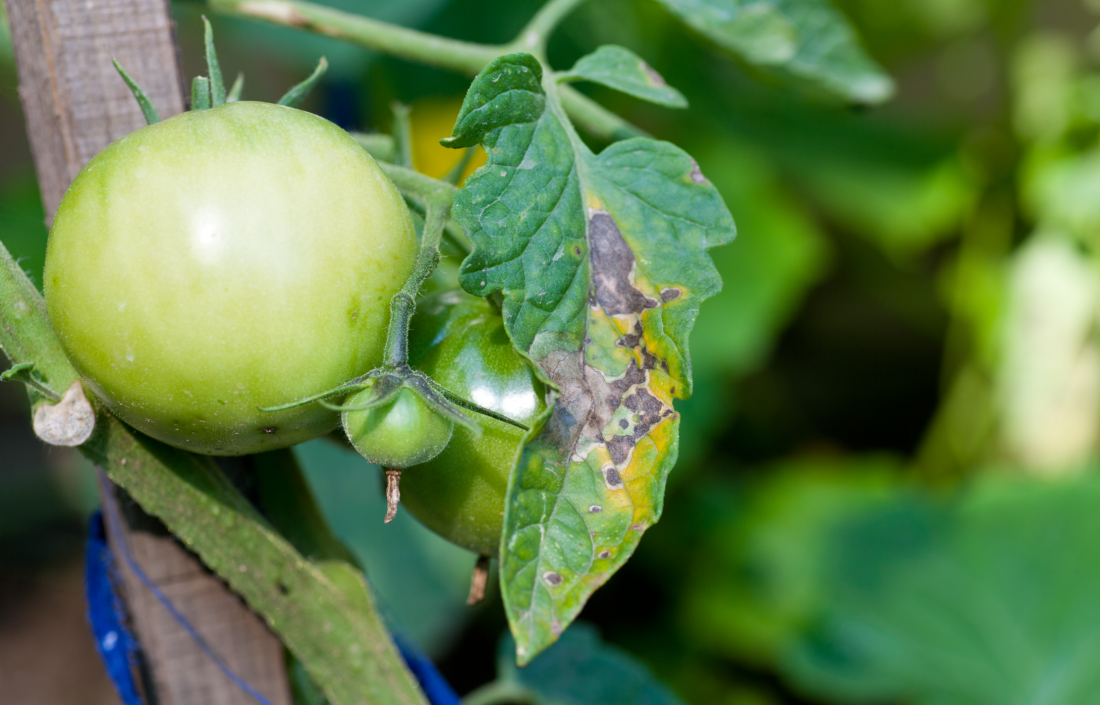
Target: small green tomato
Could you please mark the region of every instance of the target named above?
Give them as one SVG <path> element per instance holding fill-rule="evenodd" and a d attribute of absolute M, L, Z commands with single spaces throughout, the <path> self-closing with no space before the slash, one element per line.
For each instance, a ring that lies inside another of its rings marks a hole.
<path fill-rule="evenodd" d="M 427 462 L 441 453 L 452 437 L 453 421 L 442 416 L 429 406 L 414 390 L 404 386 L 392 401 L 374 408 L 342 412 L 342 423 L 349 440 L 359 453 L 372 462 L 388 469 L 401 469 Z M 352 394 L 343 404 L 351 408 L 371 399 L 373 392 L 368 389 Z"/>

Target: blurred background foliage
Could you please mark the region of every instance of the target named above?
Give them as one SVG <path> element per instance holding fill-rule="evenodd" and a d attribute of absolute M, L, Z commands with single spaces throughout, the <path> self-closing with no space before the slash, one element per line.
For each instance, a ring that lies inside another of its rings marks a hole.
<path fill-rule="evenodd" d="M 558 668 L 501 669 L 502 678 L 527 682 L 581 669 L 575 654 L 596 653 L 600 635 L 619 650 L 598 651 L 609 672 L 619 673 L 625 653 L 639 659 L 673 690 L 651 701 L 716 705 L 770 705 L 783 703 L 1064 704 L 1100 702 L 1100 576 L 1098 446 L 1100 431 L 1100 69 L 1100 1 L 1071 0 L 838 0 L 871 54 L 897 80 L 896 98 L 878 108 L 853 108 L 752 69 L 675 21 L 653 0 L 591 0 L 563 25 L 550 46 L 551 62 L 563 69 L 600 44 L 616 43 L 637 51 L 691 102 L 689 111 L 668 111 L 598 87 L 581 88 L 651 133 L 687 148 L 724 196 L 739 226 L 737 242 L 713 253 L 726 288 L 703 307 L 692 340 L 696 394 L 683 404 L 681 459 L 671 478 L 664 515 L 627 566 L 597 593 L 568 637 L 571 652 L 547 652 Z M 89 470 L 74 454 L 42 448 L 30 433 L 21 389 L 0 387 L 0 674 L 24 703 L 112 702 L 82 630 L 59 625 L 79 602 L 79 552 L 84 519 L 97 503 Z M 406 513 L 386 526 L 377 468 L 323 439 L 297 449 L 332 525 L 363 560 L 393 624 L 428 650 L 461 693 L 493 680 L 504 619 L 496 594 L 474 609 L 462 604 L 473 557 L 433 536 Z M 435 144 L 449 132 L 468 80 L 291 30 L 217 17 L 223 67 L 247 74 L 245 98 L 274 100 L 324 53 L 334 68 L 306 106 L 351 130 L 387 131 L 394 99 L 411 105 L 417 167 L 430 174 L 446 173 L 455 157 Z M 0 31 L 0 238 L 39 282 L 46 234 L 21 119 L 9 38 Z M 509 40 L 538 6 L 533 0 L 331 0 L 333 6 L 459 38 L 492 42 Z M 201 73 L 199 4 L 174 4 L 186 75 Z M 614 702 L 577 699 L 579 684 L 561 683 L 555 702 Z M 41 646 L 33 662 L 24 656 L 29 638 Z M 67 579 L 76 589 L 42 597 Z M 83 694 L 66 700 L 66 682 Z"/>

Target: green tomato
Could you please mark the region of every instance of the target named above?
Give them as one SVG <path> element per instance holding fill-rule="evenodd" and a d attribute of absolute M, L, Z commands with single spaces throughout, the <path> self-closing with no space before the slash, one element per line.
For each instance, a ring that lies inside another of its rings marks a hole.
<path fill-rule="evenodd" d="M 453 421 L 437 413 L 412 389 L 404 386 L 393 400 L 382 406 L 361 410 L 342 412 L 342 424 L 350 442 L 363 457 L 387 469 L 401 469 L 427 462 L 443 451 L 452 437 Z M 373 398 L 373 390 L 366 389 L 352 395 L 343 403 L 350 408 Z"/>
<path fill-rule="evenodd" d="M 451 391 L 489 409 L 529 426 L 545 408 L 544 389 L 528 363 L 516 352 L 505 330 L 501 316 L 484 300 L 457 290 L 426 297 L 417 311 L 410 337 L 410 363 Z M 523 436 L 523 430 L 488 417 L 473 414 L 483 430 L 480 440 L 467 428 L 457 427 L 447 448 L 431 461 L 401 474 L 401 502 L 425 525 L 448 540 L 483 555 L 498 555 L 508 478 Z"/>
<path fill-rule="evenodd" d="M 418 245 L 411 217 L 399 193 L 374 162 L 343 130 L 316 115 L 268 103 L 240 102 L 209 110 L 185 113 L 137 131 L 108 146 L 78 174 L 59 207 L 49 236 L 44 281 L 49 317 L 74 367 L 116 415 L 142 432 L 177 447 L 206 454 L 229 455 L 255 453 L 299 443 L 335 429 L 339 415 L 316 404 L 274 413 L 258 411 L 322 392 L 377 366 L 382 360 L 390 301 L 413 270 Z"/>

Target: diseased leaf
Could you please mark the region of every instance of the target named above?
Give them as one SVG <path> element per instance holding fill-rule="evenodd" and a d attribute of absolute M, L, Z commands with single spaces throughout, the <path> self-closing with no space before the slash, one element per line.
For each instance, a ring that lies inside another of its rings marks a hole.
<path fill-rule="evenodd" d="M 689 103 L 679 91 L 667 85 L 663 78 L 642 59 L 628 49 L 613 45 L 600 46 L 594 53 L 580 58 L 572 69 L 560 77 L 564 80 L 585 80 L 601 84 L 644 100 L 672 107 L 685 108 Z"/>
<path fill-rule="evenodd" d="M 865 52 L 848 20 L 827 0 L 658 0 L 685 23 L 725 48 L 733 51 L 749 63 L 778 70 L 857 103 L 878 103 L 891 97 L 894 87 L 892 80 Z"/>
<path fill-rule="evenodd" d="M 529 434 L 510 480 L 501 549 L 501 585 L 520 663 L 526 663 L 557 638 L 579 612 L 590 594 L 629 558 L 644 531 L 660 517 L 665 480 L 677 456 L 678 421 L 671 400 L 690 396 L 691 376 L 686 341 L 702 300 L 718 292 L 721 280 L 705 250 L 733 239 L 734 222 L 717 192 L 688 154 L 671 144 L 640 138 L 617 142 L 596 156 L 581 142 L 553 97 L 544 95 L 539 67 L 522 54 L 494 60 L 474 82 L 456 124 L 454 145 L 481 141 L 489 162 L 472 175 L 457 196 L 453 211 L 475 246 L 460 271 L 462 287 L 478 296 L 502 293 L 505 324 L 515 346 L 535 363 L 541 376 L 556 390 L 550 407 Z M 525 80 L 508 89 L 494 88 L 517 70 L 526 66 L 540 81 Z M 499 107 L 502 98 L 513 102 L 514 110 Z"/>
<path fill-rule="evenodd" d="M 502 641 L 498 661 L 498 679 L 520 683 L 527 690 L 536 694 L 542 705 L 589 705 L 596 702 L 602 705 L 682 705 L 682 701 L 656 679 L 646 666 L 616 647 L 603 642 L 594 628 L 590 624 L 578 623 L 536 661 L 522 670 L 515 667 L 512 661 L 515 645 L 514 641 L 506 636 Z"/>

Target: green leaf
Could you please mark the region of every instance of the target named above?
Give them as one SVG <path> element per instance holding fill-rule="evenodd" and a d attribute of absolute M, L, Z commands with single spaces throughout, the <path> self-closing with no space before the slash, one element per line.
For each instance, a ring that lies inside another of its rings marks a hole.
<path fill-rule="evenodd" d="M 751 64 L 771 68 L 805 81 L 856 103 L 878 103 L 892 96 L 894 89 L 893 81 L 865 52 L 849 22 L 828 0 L 658 0 L 685 23 Z"/>
<path fill-rule="evenodd" d="M 523 124 L 538 120 L 545 110 L 545 95 L 541 85 L 542 67 L 536 58 L 528 54 L 519 53 L 501 57 L 493 61 L 480 73 L 468 92 L 459 113 L 452 137 L 441 140 L 442 145 L 452 148 L 471 147 L 480 143 L 486 133 L 513 124 Z"/>
<path fill-rule="evenodd" d="M 507 635 L 501 642 L 498 658 L 498 676 L 501 680 L 520 684 L 529 692 L 537 694 L 537 702 L 544 705 L 678 705 L 682 702 L 641 663 L 625 652 L 602 641 L 592 625 L 578 623 L 540 657 L 524 669 L 516 669 L 511 657 L 516 645 Z"/>
<path fill-rule="evenodd" d="M 501 587 L 521 664 L 552 643 L 576 616 L 589 596 L 629 558 L 644 531 L 660 517 L 666 478 L 677 458 L 679 417 L 671 402 L 691 395 L 691 376 L 686 340 L 702 300 L 717 293 L 722 284 L 706 249 L 729 242 L 735 232 L 732 218 L 718 194 L 688 154 L 668 143 L 639 138 L 617 142 L 596 156 L 579 140 L 554 97 L 544 94 L 538 65 L 531 56 L 513 55 L 494 60 L 474 82 L 459 115 L 452 144 L 464 146 L 480 140 L 489 158 L 456 196 L 453 212 L 475 246 L 460 270 L 462 287 L 476 295 L 504 294 L 502 312 L 510 337 L 555 391 L 553 403 L 529 434 L 510 479 L 501 549 Z"/>
<path fill-rule="evenodd" d="M 880 457 L 790 460 L 753 475 L 758 478 L 731 492 L 726 481 L 695 489 L 723 507 L 722 519 L 706 532 L 697 551 L 708 559 L 692 562 L 684 581 L 683 622 L 693 646 L 719 655 L 771 668 L 807 628 L 826 600 L 822 574 L 831 531 L 855 514 L 891 501 L 899 469 L 896 462 Z"/>
<path fill-rule="evenodd" d="M 585 80 L 601 84 L 644 100 L 671 107 L 684 108 L 689 104 L 681 93 L 667 84 L 663 78 L 643 60 L 628 49 L 613 45 L 600 46 L 594 53 L 581 57 L 570 71 L 560 76 L 561 80 Z"/>
<path fill-rule="evenodd" d="M 910 495 L 877 512 L 867 513 L 834 535 L 827 610 L 817 630 L 806 637 L 788 659 L 787 670 L 803 690 L 845 702 L 915 702 L 942 705 L 1001 705 L 1009 702 L 1066 705 L 1094 702 L 1100 697 L 1100 635 L 1094 627 L 1100 618 L 1100 563 L 1094 546 L 1100 527 L 1100 485 L 1094 476 L 1058 483 L 988 479 L 952 502 L 937 502 Z"/>

